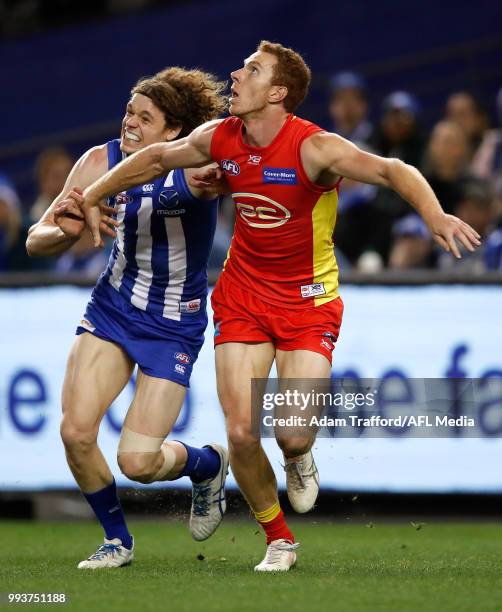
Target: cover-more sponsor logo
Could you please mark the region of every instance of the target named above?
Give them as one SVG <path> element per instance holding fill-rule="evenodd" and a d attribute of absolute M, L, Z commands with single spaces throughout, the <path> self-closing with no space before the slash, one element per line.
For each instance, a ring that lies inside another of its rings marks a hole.
<path fill-rule="evenodd" d="M 220 165 L 223 170 L 228 174 L 235 176 L 239 175 L 240 173 L 240 167 L 238 163 L 232 160 L 226 159 L 225 159 L 221 161 Z"/>
<path fill-rule="evenodd" d="M 236 206 L 237 212 L 246 224 L 252 227 L 263 228 L 274 228 L 285 224 L 291 217 L 291 212 L 283 205 L 265 196 L 251 193 L 233 193 L 233 197 Z"/>
<path fill-rule="evenodd" d="M 297 185 L 297 174 L 295 168 L 282 168 L 264 167 L 263 170 L 263 182 L 266 183 L 278 184 L 293 185 Z"/>
<path fill-rule="evenodd" d="M 305 285 L 301 286 L 301 296 L 305 298 L 314 297 L 320 295 L 325 295 L 326 291 L 323 283 L 313 283 L 315 284 Z"/>

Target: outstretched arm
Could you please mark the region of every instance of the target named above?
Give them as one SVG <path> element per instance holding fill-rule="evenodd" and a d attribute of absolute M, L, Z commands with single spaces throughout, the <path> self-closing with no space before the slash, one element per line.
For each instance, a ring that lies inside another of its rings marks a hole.
<path fill-rule="evenodd" d="M 76 162 L 69 175 L 62 192 L 56 198 L 37 223 L 30 227 L 26 243 L 27 252 L 31 256 L 56 256 L 66 251 L 78 241 L 85 229 L 84 215 L 81 209 L 83 201 L 81 189 L 85 188 L 107 171 L 108 166 L 106 146 L 101 146 L 90 149 Z M 114 213 L 113 209 L 101 203 L 98 209 L 98 219 L 103 232 L 114 237 L 114 227 L 118 223 L 111 217 Z"/>
<path fill-rule="evenodd" d="M 457 258 L 461 257 L 456 240 L 460 242 L 471 252 L 480 244 L 479 235 L 474 229 L 455 216 L 445 214 L 431 187 L 421 173 L 415 168 L 397 159 L 388 159 L 362 151 L 350 142 L 334 134 L 326 133 L 318 133 L 305 140 L 301 151 L 302 161 L 309 177 L 319 185 L 332 185 L 340 176 L 366 183 L 375 184 L 393 189 L 404 199 L 411 204 L 424 220 L 429 228 L 435 241 L 447 251 L 451 251 Z"/>
<path fill-rule="evenodd" d="M 155 178 L 166 175 L 170 170 L 177 168 L 191 168 L 204 166 L 211 161 L 210 151 L 211 137 L 220 120 L 216 120 L 207 123 L 194 130 L 188 137 L 172 142 L 153 144 L 135 153 L 123 161 L 108 172 L 84 191 L 85 202 L 83 207 L 86 221 L 93 235 L 95 247 L 102 246 L 102 242 L 99 229 L 98 212 L 98 204 L 100 200 L 137 185 L 143 184 Z"/>

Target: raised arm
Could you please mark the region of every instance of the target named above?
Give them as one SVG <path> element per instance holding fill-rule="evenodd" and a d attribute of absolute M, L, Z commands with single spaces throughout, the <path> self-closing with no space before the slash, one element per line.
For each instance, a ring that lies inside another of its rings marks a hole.
<path fill-rule="evenodd" d="M 361 182 L 379 185 L 393 189 L 419 213 L 428 226 L 435 241 L 447 251 L 451 251 L 457 258 L 461 256 L 456 242 L 457 238 L 470 252 L 480 244 L 479 234 L 466 223 L 454 216 L 445 214 L 431 187 L 421 173 L 415 168 L 397 159 L 385 158 L 362 151 L 352 143 L 334 134 L 323 132 L 312 136 L 305 141 L 301 151 L 302 161 L 309 178 L 319 185 L 329 185 L 335 183 L 338 177 L 345 177 Z"/>
<path fill-rule="evenodd" d="M 210 150 L 212 135 L 220 120 L 215 120 L 202 125 L 185 138 L 170 142 L 153 144 L 135 153 L 123 161 L 96 181 L 84 191 L 85 204 L 83 208 L 87 223 L 93 235 L 95 247 L 101 246 L 102 242 L 99 229 L 99 214 L 98 204 L 100 200 L 135 186 L 143 184 L 155 178 L 166 175 L 170 170 L 177 168 L 195 168 L 204 166 L 211 161 Z"/>
<path fill-rule="evenodd" d="M 77 162 L 69 174 L 62 192 L 56 198 L 45 212 L 39 221 L 30 227 L 26 243 L 27 252 L 31 256 L 56 256 L 67 250 L 77 242 L 85 229 L 85 223 L 81 205 L 83 201 L 81 189 L 85 188 L 106 172 L 108 167 L 106 145 L 89 149 Z M 101 227 L 104 232 L 113 235 L 112 227 L 116 222 L 110 217 L 114 210 L 102 204 L 99 210 Z"/>

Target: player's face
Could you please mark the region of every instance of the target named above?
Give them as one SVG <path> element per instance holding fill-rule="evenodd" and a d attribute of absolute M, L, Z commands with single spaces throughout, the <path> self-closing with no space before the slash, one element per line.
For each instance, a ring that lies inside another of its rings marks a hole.
<path fill-rule="evenodd" d="M 170 140 L 176 136 L 178 131 L 166 127 L 165 118 L 162 112 L 154 103 L 150 98 L 141 94 L 135 93 L 128 102 L 125 115 L 122 121 L 120 149 L 127 154 L 132 153 L 149 145 L 155 143 Z"/>
<path fill-rule="evenodd" d="M 244 61 L 244 67 L 231 73 L 232 83 L 229 111 L 231 115 L 240 117 L 249 116 L 260 112 L 272 101 L 278 87 L 271 85 L 275 66 L 277 62 L 277 58 L 273 54 L 257 51 Z"/>

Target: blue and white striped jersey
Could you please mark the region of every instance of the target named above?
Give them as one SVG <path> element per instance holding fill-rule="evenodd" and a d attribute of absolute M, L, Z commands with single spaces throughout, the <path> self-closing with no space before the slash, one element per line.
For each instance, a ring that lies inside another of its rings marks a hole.
<path fill-rule="evenodd" d="M 115 207 L 120 224 L 107 267 L 101 276 L 96 287 L 97 292 L 111 286 L 138 309 L 176 321 L 183 321 L 188 316 L 205 309 L 207 290 L 207 263 L 216 226 L 218 199 L 209 201 L 196 199 L 189 190 L 182 169 L 170 171 L 167 176 L 123 192 L 110 199 L 110 205 Z M 109 169 L 124 159 L 117 139 L 108 143 Z"/>

